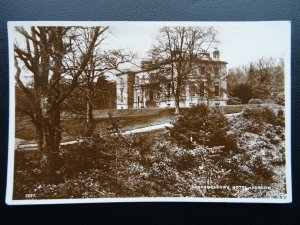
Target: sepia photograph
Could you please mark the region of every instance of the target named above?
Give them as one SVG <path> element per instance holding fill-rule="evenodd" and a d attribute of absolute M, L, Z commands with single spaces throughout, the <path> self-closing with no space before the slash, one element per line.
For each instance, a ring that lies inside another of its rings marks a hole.
<path fill-rule="evenodd" d="M 8 22 L 10 99 L 9 118 L 9 143 L 6 203 L 10 205 L 80 203 L 135 202 L 236 202 L 287 203 L 292 201 L 291 180 L 291 126 L 290 79 L 291 29 L 289 21 L 233 22 L 49 22 Z"/>

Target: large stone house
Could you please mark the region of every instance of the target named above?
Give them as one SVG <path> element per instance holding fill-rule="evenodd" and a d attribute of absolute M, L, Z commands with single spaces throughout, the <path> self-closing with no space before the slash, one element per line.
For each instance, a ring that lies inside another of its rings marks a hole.
<path fill-rule="evenodd" d="M 181 88 L 181 94 L 179 103 L 180 107 L 190 107 L 202 103 L 207 103 L 210 105 L 225 105 L 227 99 L 226 88 L 227 90 L 226 75 L 226 66 L 227 62 L 220 60 L 220 54 L 218 50 L 216 50 L 211 53 L 206 52 L 202 53 L 201 57 L 195 57 L 191 63 L 192 67 L 191 71 L 188 75 L 184 84 Z M 117 109 L 139 108 L 154 107 L 175 107 L 175 100 L 172 94 L 171 87 L 171 82 L 166 79 L 157 86 L 151 85 L 151 77 L 153 74 L 151 70 L 145 69 L 150 62 L 145 60 L 142 64 L 141 69 L 131 70 L 117 75 Z"/>

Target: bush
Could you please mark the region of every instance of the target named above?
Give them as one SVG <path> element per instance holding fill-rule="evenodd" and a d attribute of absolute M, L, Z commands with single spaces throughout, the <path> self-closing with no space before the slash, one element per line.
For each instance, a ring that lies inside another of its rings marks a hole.
<path fill-rule="evenodd" d="M 248 103 L 251 104 L 262 104 L 263 103 L 262 100 L 258 99 L 251 99 L 251 101 L 250 99 Z"/>
<path fill-rule="evenodd" d="M 227 120 L 218 108 L 209 108 L 205 105 L 201 105 L 188 109 L 182 110 L 182 115 L 174 123 L 174 127 L 168 132 L 129 135 L 125 136 L 120 133 L 104 134 L 97 134 L 78 145 L 64 146 L 61 152 L 61 157 L 64 163 L 60 172 L 64 178 L 58 183 L 49 182 L 48 177 L 41 175 L 41 156 L 40 152 L 16 152 L 15 162 L 14 199 L 23 199 L 27 193 L 35 194 L 37 199 L 72 198 L 134 197 L 177 197 L 181 196 L 212 197 L 256 197 L 260 194 L 266 194 L 267 191 L 251 190 L 242 194 L 236 190 L 205 190 L 200 186 L 213 185 L 247 185 L 272 185 L 274 181 L 274 166 L 285 166 L 284 133 L 284 115 L 282 111 L 277 112 L 267 107 L 256 107 L 246 108 L 241 115 L 231 117 Z M 254 127 L 258 127 L 258 133 L 253 132 Z M 280 191 L 284 190 L 281 184 Z"/>
<path fill-rule="evenodd" d="M 247 107 L 243 110 L 242 114 L 236 117 L 231 119 L 231 132 L 234 132 L 238 137 L 237 141 L 240 149 L 248 149 L 248 151 L 253 151 L 253 154 L 262 150 L 265 153 L 271 157 L 268 160 L 270 164 L 277 165 L 281 166 L 285 164 L 285 150 L 284 146 L 285 134 L 285 119 L 283 111 L 280 109 L 276 110 L 266 106 L 256 106 L 254 107 Z M 251 147 L 245 147 L 249 145 Z M 239 143 L 244 143 L 242 145 Z"/>
<path fill-rule="evenodd" d="M 219 108 L 208 108 L 206 105 L 202 104 L 193 107 L 189 109 L 184 110 L 178 120 L 174 123 L 174 127 L 170 129 L 170 135 L 173 141 L 179 145 L 183 147 L 192 148 L 197 144 L 210 146 L 217 146 L 226 144 L 226 134 L 228 130 L 228 124 L 227 120 L 222 112 Z"/>
<path fill-rule="evenodd" d="M 226 103 L 228 105 L 240 105 L 242 103 L 241 99 L 240 99 L 237 97 L 228 96 L 228 99 Z"/>
<path fill-rule="evenodd" d="M 282 110 L 280 109 L 279 109 L 276 114 L 276 111 L 266 106 L 260 106 L 256 107 L 247 107 L 243 110 L 242 114 L 243 118 L 250 120 L 261 125 L 269 124 L 277 126 L 284 126 L 284 115 Z"/>
<path fill-rule="evenodd" d="M 156 107 L 156 102 L 153 100 L 147 100 L 145 104 L 146 104 L 146 107 L 151 107 L 149 108 L 153 107 Z"/>
<path fill-rule="evenodd" d="M 249 100 L 253 97 L 252 93 L 252 89 L 251 88 L 248 84 L 242 84 L 244 83 L 240 84 L 239 84 L 233 88 L 231 95 L 234 97 L 239 97 L 237 98 L 241 99 L 242 104 L 247 104 Z"/>
<path fill-rule="evenodd" d="M 274 101 L 271 99 L 265 99 L 261 102 L 263 102 L 263 104 L 274 104 Z"/>
<path fill-rule="evenodd" d="M 275 99 L 275 103 L 281 105 L 285 105 L 285 100 L 284 96 L 277 96 Z"/>
<path fill-rule="evenodd" d="M 243 109 L 246 106 L 242 105 L 224 105 L 226 106 L 222 106 L 218 107 L 222 110 L 222 112 L 225 114 L 240 113 Z"/>

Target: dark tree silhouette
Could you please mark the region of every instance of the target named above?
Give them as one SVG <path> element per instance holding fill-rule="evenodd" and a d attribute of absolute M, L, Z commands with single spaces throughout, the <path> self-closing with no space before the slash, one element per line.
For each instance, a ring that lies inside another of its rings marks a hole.
<path fill-rule="evenodd" d="M 26 108 L 26 113 L 31 119 L 36 129 L 37 135 L 37 142 L 39 150 L 43 152 L 42 162 L 47 172 L 51 173 L 55 173 L 58 165 L 59 157 L 59 149 L 61 138 L 61 105 L 71 94 L 78 85 L 79 78 L 86 67 L 97 43 L 98 37 L 108 28 L 96 27 L 91 27 L 92 37 L 86 48 L 79 50 L 80 42 L 82 38 L 81 33 L 82 28 L 76 27 L 38 27 L 34 26 L 27 30 L 22 27 L 15 27 L 16 31 L 20 34 L 24 41 L 21 46 L 16 42 L 14 46 L 15 58 L 15 66 L 16 72 L 15 77 L 17 85 L 27 98 L 29 103 Z M 23 83 L 21 74 L 23 71 L 32 77 L 32 87 Z M 79 56 L 78 60 L 70 65 L 70 63 L 75 56 Z"/>

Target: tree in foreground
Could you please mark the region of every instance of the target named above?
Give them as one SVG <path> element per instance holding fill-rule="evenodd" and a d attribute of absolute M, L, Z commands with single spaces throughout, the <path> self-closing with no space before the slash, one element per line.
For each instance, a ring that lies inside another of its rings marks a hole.
<path fill-rule="evenodd" d="M 51 173 L 55 173 L 58 167 L 59 157 L 59 149 L 61 138 L 61 107 L 63 103 L 72 93 L 78 85 L 78 81 L 86 67 L 93 53 L 94 48 L 98 45 L 98 39 L 109 27 L 91 27 L 87 28 L 77 27 L 47 27 L 33 26 L 28 29 L 21 27 L 16 27 L 16 31 L 20 34 L 23 42 L 20 45 L 16 42 L 14 46 L 16 71 L 15 78 L 17 85 L 29 103 L 23 112 L 30 117 L 36 129 L 37 136 L 36 138 L 39 150 L 43 153 L 42 162 L 47 172 Z M 82 30 L 89 29 L 92 34 L 90 41 L 85 47 L 81 45 L 83 39 Z M 20 74 L 23 72 L 31 76 L 32 86 L 26 85 Z M 79 59 L 74 61 L 74 58 Z"/>
<path fill-rule="evenodd" d="M 157 42 L 150 51 L 150 55 L 153 68 L 156 68 L 158 72 L 167 78 L 170 85 L 172 97 L 175 99 L 175 114 L 179 114 L 179 104 L 183 89 L 187 82 L 188 75 L 192 72 L 194 66 L 193 61 L 199 59 L 207 55 L 205 54 L 217 40 L 215 40 L 216 32 L 213 27 L 204 28 L 200 27 L 184 26 L 177 26 L 175 27 L 162 27 L 157 38 Z"/>

